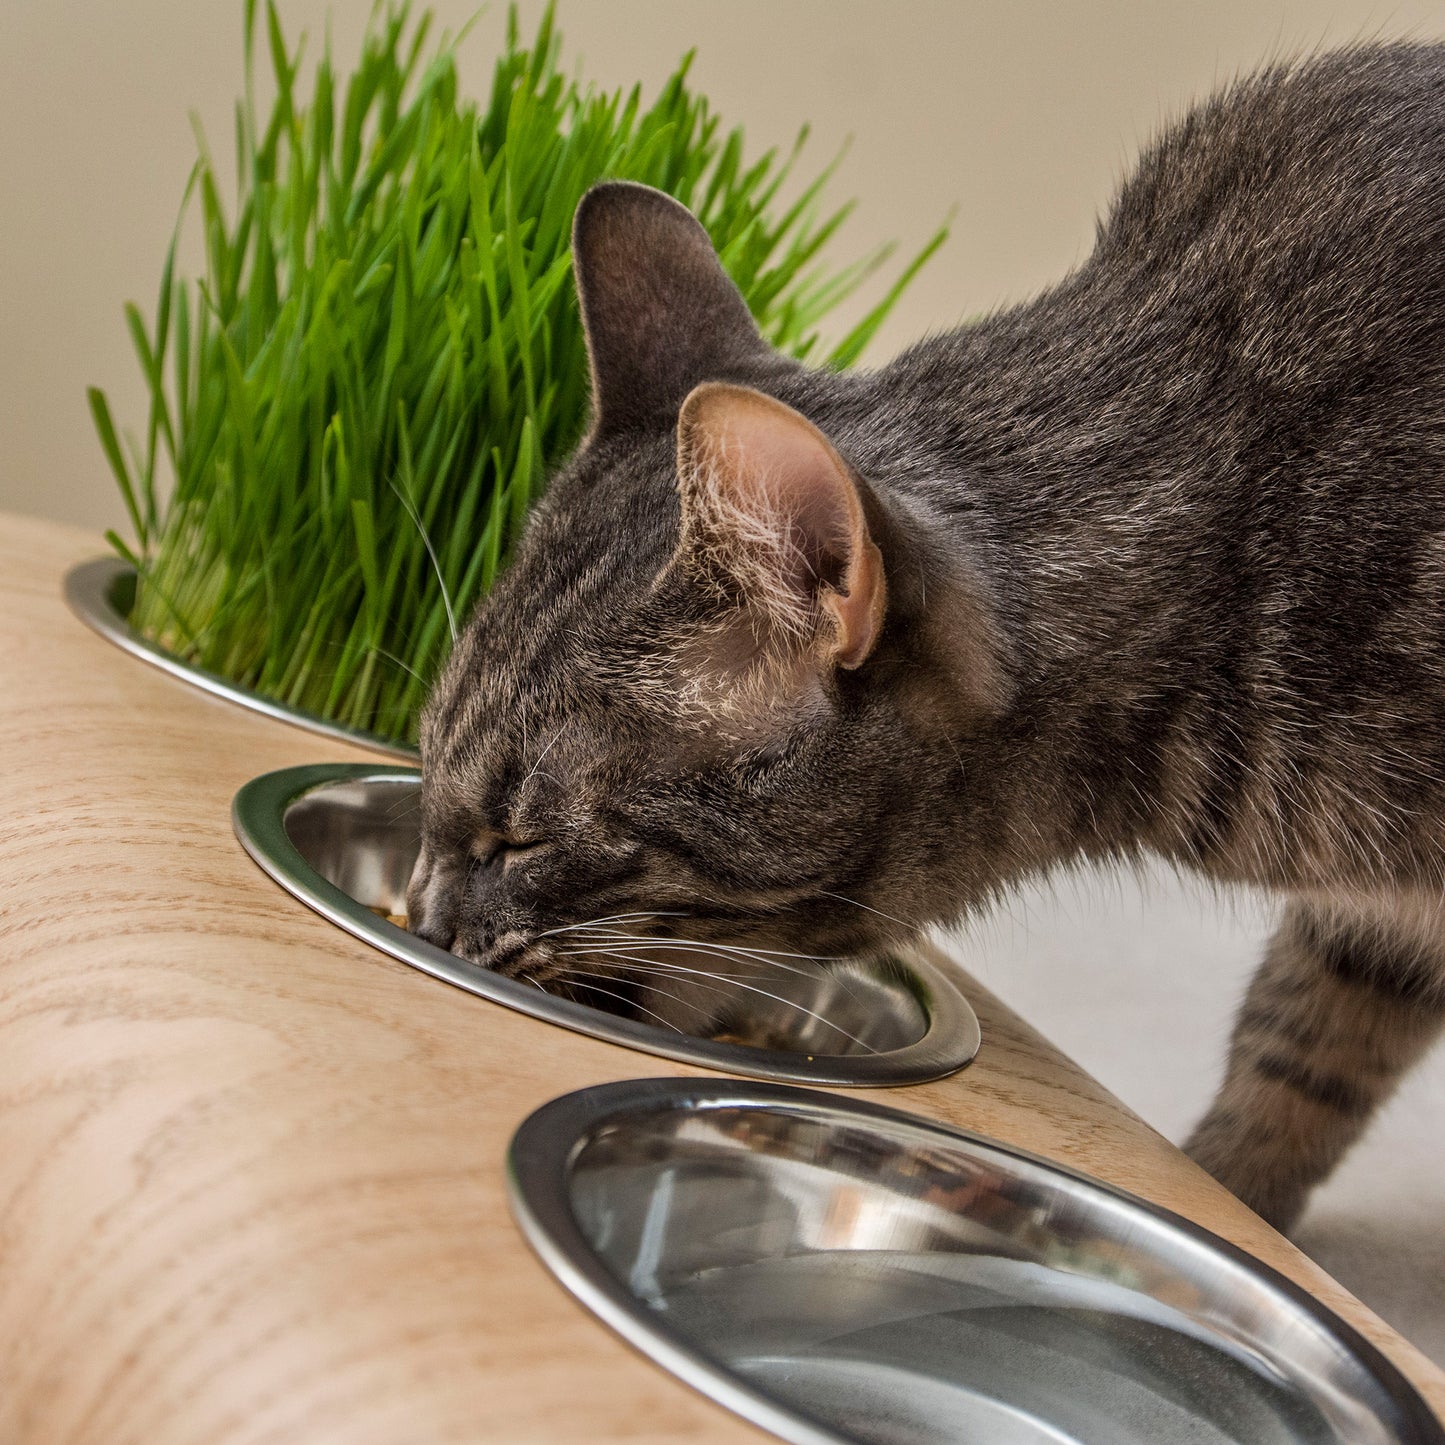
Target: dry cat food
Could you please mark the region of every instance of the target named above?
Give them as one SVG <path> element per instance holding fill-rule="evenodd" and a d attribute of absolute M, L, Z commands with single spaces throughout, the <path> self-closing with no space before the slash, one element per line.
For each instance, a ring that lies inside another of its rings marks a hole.
<path fill-rule="evenodd" d="M 370 911 L 386 921 L 403 930 L 408 930 L 408 920 L 406 915 L 388 912 L 383 906 L 371 906 Z"/>

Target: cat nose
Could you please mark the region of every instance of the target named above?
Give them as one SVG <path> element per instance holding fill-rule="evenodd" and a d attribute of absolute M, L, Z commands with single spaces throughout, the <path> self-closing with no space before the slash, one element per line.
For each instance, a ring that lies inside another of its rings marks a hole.
<path fill-rule="evenodd" d="M 456 936 L 456 901 L 444 896 L 445 879 L 439 877 L 424 846 L 418 858 L 407 887 L 407 919 L 409 931 L 424 941 L 449 951 Z"/>
<path fill-rule="evenodd" d="M 512 929 L 499 935 L 489 927 L 478 938 L 477 961 L 488 969 L 509 977 L 516 977 L 525 970 L 517 966 L 529 954 L 530 944 L 526 935 Z"/>
<path fill-rule="evenodd" d="M 450 951 L 456 935 L 455 927 L 440 920 L 429 918 L 424 915 L 419 919 L 414 915 L 409 915 L 408 920 L 409 931 L 426 942 L 446 951 Z"/>

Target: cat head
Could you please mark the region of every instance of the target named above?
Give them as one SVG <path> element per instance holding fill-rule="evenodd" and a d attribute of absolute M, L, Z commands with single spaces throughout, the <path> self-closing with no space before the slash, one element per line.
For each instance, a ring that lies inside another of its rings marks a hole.
<path fill-rule="evenodd" d="M 536 507 L 511 565 L 471 619 L 427 705 L 422 725 L 423 843 L 408 901 L 414 930 L 478 963 L 544 984 L 625 976 L 649 966 L 637 940 L 664 936 L 828 955 L 874 947 L 946 912 L 956 890 L 944 807 L 959 729 L 994 709 L 1003 682 L 975 594 L 934 551 L 921 519 L 866 480 L 828 429 L 866 426 L 866 382 L 806 371 L 766 344 L 701 226 L 681 205 L 646 187 L 608 183 L 586 196 L 574 221 L 574 256 L 593 379 L 593 428 Z M 971 632 L 969 677 L 957 676 L 959 630 Z"/>

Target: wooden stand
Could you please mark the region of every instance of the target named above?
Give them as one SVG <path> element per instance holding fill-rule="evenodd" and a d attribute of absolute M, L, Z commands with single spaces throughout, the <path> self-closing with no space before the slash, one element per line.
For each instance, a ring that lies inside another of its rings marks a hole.
<path fill-rule="evenodd" d="M 102 549 L 93 537 L 33 520 L 0 521 L 0 725 L 4 736 L 0 932 L 0 1438 L 12 1445 L 374 1445 L 402 1442 L 714 1442 L 767 1438 L 632 1352 L 562 1291 L 523 1244 L 506 1207 L 501 1159 L 515 1124 L 549 1097 L 608 1079 L 698 1072 L 549 1026 L 435 982 L 350 938 L 285 895 L 242 854 L 228 821 L 231 796 L 250 776 L 285 765 L 366 755 L 205 696 L 124 655 L 73 620 L 59 598 L 63 570 Z M 970 1069 L 943 1082 L 869 1096 L 1010 1141 L 1155 1200 L 1233 1241 L 1302 1284 L 1367 1335 L 1445 1412 L 1445 1375 L 984 990 L 965 982 L 983 1025 L 984 1048 Z"/>

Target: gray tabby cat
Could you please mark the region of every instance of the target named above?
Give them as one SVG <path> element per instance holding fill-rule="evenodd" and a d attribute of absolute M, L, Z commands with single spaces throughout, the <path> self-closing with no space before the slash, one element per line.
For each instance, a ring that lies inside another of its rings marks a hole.
<path fill-rule="evenodd" d="M 1116 201 L 1087 263 L 1037 300 L 923 342 L 875 373 L 819 374 L 768 348 L 694 218 L 663 195 L 626 183 L 598 186 L 577 211 L 574 256 L 595 381 L 593 430 L 538 506 L 512 568 L 469 624 L 429 704 L 423 728 L 424 842 L 409 902 L 417 932 L 482 964 L 537 983 L 627 992 L 644 1012 L 663 1013 L 690 971 L 639 939 L 676 939 L 824 955 L 865 950 L 984 907 L 1021 879 L 1082 860 L 1128 863 L 1154 853 L 1219 881 L 1278 889 L 1285 914 L 1238 1016 L 1224 1086 L 1187 1147 L 1207 1169 L 1277 1225 L 1286 1226 L 1445 1020 L 1445 49 L 1396 45 L 1352 50 L 1262 72 L 1197 109 L 1153 146 Z"/>

